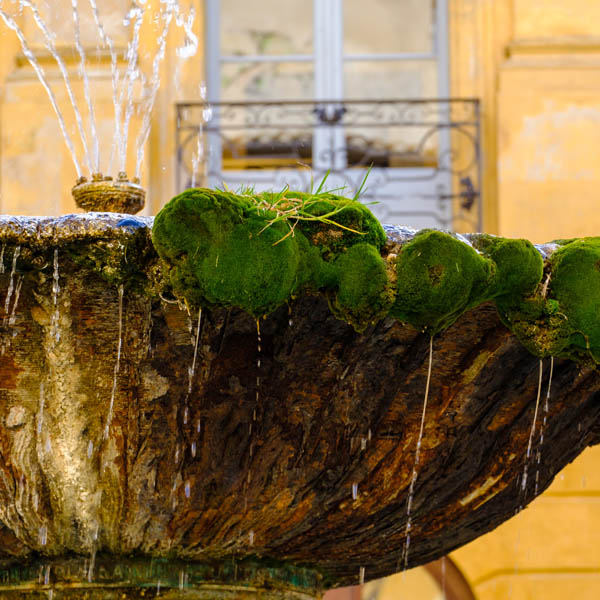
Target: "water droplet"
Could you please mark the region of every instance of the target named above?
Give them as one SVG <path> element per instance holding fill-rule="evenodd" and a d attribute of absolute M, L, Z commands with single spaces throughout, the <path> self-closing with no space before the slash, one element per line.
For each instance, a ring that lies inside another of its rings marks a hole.
<path fill-rule="evenodd" d="M 87 453 L 87 457 L 90 458 L 92 457 L 94 446 L 93 442 L 90 440 L 88 444 Z"/>
<path fill-rule="evenodd" d="M 47 542 L 47 527 L 45 526 L 41 526 L 38 533 L 39 543 L 40 545 L 45 546 Z"/>
<path fill-rule="evenodd" d="M 186 498 L 189 498 L 190 496 L 191 490 L 189 481 L 186 481 L 185 486 L 185 494 Z"/>
<path fill-rule="evenodd" d="M 253 530 L 252 529 L 249 533 L 249 542 L 252 547 L 254 544 L 254 539 L 255 535 Z"/>
<path fill-rule="evenodd" d="M 358 485 L 357 483 L 353 483 L 352 486 L 352 499 L 355 500 L 357 499 L 358 495 Z"/>
<path fill-rule="evenodd" d="M 194 440 L 191 444 L 191 453 L 192 457 L 195 457 L 196 455 L 196 443 Z"/>
<path fill-rule="evenodd" d="M 361 566 L 359 570 L 359 584 L 362 585 L 364 584 L 365 576 L 365 567 Z"/>

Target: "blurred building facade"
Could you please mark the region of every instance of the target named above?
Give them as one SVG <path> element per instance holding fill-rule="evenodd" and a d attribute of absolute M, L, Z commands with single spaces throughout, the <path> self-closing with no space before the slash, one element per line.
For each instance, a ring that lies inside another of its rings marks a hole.
<path fill-rule="evenodd" d="M 187 43 L 182 29 L 171 30 L 160 70 L 163 83 L 156 100 L 141 176 L 148 190 L 147 214 L 154 214 L 187 180 L 191 164 L 195 183 L 214 183 L 212 163 L 223 179 L 234 176 L 268 185 L 278 174 L 301 183 L 298 173 L 337 170 L 336 155 L 327 152 L 327 136 L 345 149 L 340 171 L 361 178 L 370 163 L 390 176 L 378 185 L 408 198 L 405 224 L 424 225 L 413 197 L 435 198 L 427 216 L 454 230 L 472 229 L 538 241 L 600 234 L 597 201 L 600 179 L 600 3 L 587 0 L 403 0 L 315 0 L 314 5 L 300 0 L 193 0 L 183 4 L 196 10 L 194 31 L 200 41 L 200 52 L 191 56 L 177 51 Z M 337 594 L 371 599 L 444 597 L 457 600 L 475 597 L 481 600 L 577 597 L 583 600 L 600 597 L 600 449 L 589 449 L 557 478 L 552 487 L 513 520 L 456 552 L 444 564 Z M 50 105 L 13 32 L 0 22 L 0 212 L 15 214 L 56 214 L 76 211 L 69 192 L 77 177 Z M 94 21 L 82 2 L 82 42 L 94 57 L 90 72 L 101 146 L 112 145 L 111 59 L 96 49 Z M 216 110 L 219 102 L 261 107 L 278 101 L 274 124 L 289 123 L 293 133 L 274 144 L 272 120 L 259 136 L 218 137 L 228 112 Z M 76 131 L 58 69 L 47 53 L 30 11 L 22 10 L 14 18 L 26 35 L 65 111 L 68 130 Z M 46 13 L 69 71 L 75 75 L 79 67 L 70 26 L 71 1 L 57 0 Z M 131 3 L 109 0 L 100 3 L 104 21 L 121 52 L 120 64 L 124 66 L 129 31 L 122 21 Z M 148 19 L 140 28 L 139 70 L 150 74 L 158 33 L 157 20 Z M 200 118 L 192 123 L 191 134 L 203 136 L 201 147 L 192 142 L 186 155 L 182 136 L 186 105 L 200 108 Z M 377 109 L 388 111 L 383 122 L 354 121 L 351 137 L 349 120 L 356 106 L 370 119 Z M 475 160 L 461 176 L 445 178 L 444 159 L 459 172 L 459 157 L 473 155 Z M 461 111 L 475 100 L 475 113 L 453 113 L 447 100 L 455 98 Z M 405 123 L 433 118 L 433 133 Z M 136 106 L 143 106 L 143 92 L 137 83 L 133 89 Z M 143 111 L 132 117 L 132 130 L 142 127 Z M 146 0 L 147 10 L 160 11 L 160 0 Z M 76 83 L 74 93 L 85 107 L 83 87 Z M 393 187 L 404 178 L 414 187 Z M 403 218 L 403 207 L 390 220 Z"/>

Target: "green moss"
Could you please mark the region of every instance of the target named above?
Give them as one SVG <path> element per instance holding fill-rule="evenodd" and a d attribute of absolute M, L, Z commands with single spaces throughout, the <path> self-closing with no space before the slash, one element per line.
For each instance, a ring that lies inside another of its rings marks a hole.
<path fill-rule="evenodd" d="M 317 195 L 294 191 L 287 191 L 285 195 L 288 199 L 299 199 L 303 201 L 301 211 L 303 219 L 298 222 L 299 227 L 313 245 L 317 246 L 324 257 L 330 260 L 349 246 L 359 242 L 369 244 L 381 250 L 386 240 L 386 235 L 381 225 L 368 208 L 360 202 L 334 194 L 325 192 Z M 263 196 L 275 196 L 266 192 Z"/>
<path fill-rule="evenodd" d="M 474 245 L 487 258 L 491 259 L 494 263 L 493 278 L 490 282 L 488 293 L 490 297 L 497 298 L 502 302 L 502 298 L 512 299 L 525 297 L 534 292 L 542 277 L 543 267 L 543 259 L 531 242 L 523 239 L 510 239 L 486 235 L 481 235 L 474 239 Z"/>
<path fill-rule="evenodd" d="M 389 314 L 418 328 L 435 334 L 452 324 L 465 310 L 489 298 L 488 286 L 493 272 L 492 261 L 483 257 L 468 245 L 443 232 L 426 230 L 417 234 L 412 240 L 403 247 L 397 259 L 397 294 Z"/>
<path fill-rule="evenodd" d="M 285 237 L 289 230 L 285 223 L 279 222 L 265 228 L 269 215 L 260 215 L 246 197 L 213 190 L 200 190 L 194 189 L 175 197 L 157 216 L 153 230 L 153 241 L 161 258 L 169 264 L 169 279 L 176 294 L 195 304 L 210 306 L 240 307 L 256 317 L 270 312 L 285 302 L 304 284 L 311 278 L 311 258 L 307 241 L 301 233 Z"/>
<path fill-rule="evenodd" d="M 568 331 L 568 344 L 565 351 L 576 355 L 587 354 L 596 362 L 600 362 L 600 238 L 584 238 L 570 243 L 554 252 L 551 257 L 552 276 L 550 281 L 549 294 L 558 304 L 557 315 L 561 322 L 562 329 Z"/>
<path fill-rule="evenodd" d="M 302 288 L 326 291 L 336 312 L 357 328 L 362 328 L 382 312 L 383 299 L 389 292 L 384 266 L 378 249 L 385 236 L 381 227 L 367 209 L 349 199 L 318 196 L 306 198 L 301 210 L 307 210 L 302 219 L 282 219 L 280 214 L 290 209 L 281 195 L 236 195 L 218 190 L 194 189 L 177 196 L 157 215 L 153 229 L 153 242 L 163 264 L 174 293 L 192 304 L 207 306 L 238 307 L 257 317 L 267 314 L 286 302 Z M 325 231 L 340 232 L 329 236 L 337 242 L 328 246 L 326 251 L 307 235 L 314 237 Z M 364 227 L 367 233 L 363 236 L 347 229 Z M 305 219 L 309 217 L 331 217 L 333 222 Z M 377 246 L 366 243 L 364 239 L 377 241 Z M 359 250 L 351 251 L 354 244 L 359 244 Z"/>
<path fill-rule="evenodd" d="M 600 361 L 600 238 L 570 240 L 553 253 L 545 268 L 552 275 L 542 282 L 544 264 L 540 254 L 528 240 L 513 240 L 486 235 L 470 236 L 474 247 L 449 234 L 433 230 L 422 230 L 410 241 L 383 258 L 385 233 L 368 209 L 356 201 L 329 194 L 310 195 L 286 190 L 279 194 L 233 194 L 216 190 L 192 189 L 176 197 L 156 216 L 152 240 L 161 260 L 161 268 L 174 294 L 195 305 L 238 307 L 257 317 L 267 314 L 303 290 L 325 293 L 333 313 L 361 331 L 387 314 L 433 334 L 445 329 L 467 310 L 486 301 L 495 301 L 501 318 L 531 352 L 539 356 L 563 356 L 579 360 Z M 127 268 L 122 265 L 115 265 L 117 272 Z"/>
<path fill-rule="evenodd" d="M 336 293 L 330 296 L 330 306 L 333 313 L 339 318 L 352 324 L 357 331 L 362 331 L 370 324 L 374 323 L 386 316 L 394 300 L 395 292 L 388 277 L 385 263 L 377 249 L 370 244 L 363 243 L 353 245 L 335 260 L 335 269 L 338 279 Z"/>

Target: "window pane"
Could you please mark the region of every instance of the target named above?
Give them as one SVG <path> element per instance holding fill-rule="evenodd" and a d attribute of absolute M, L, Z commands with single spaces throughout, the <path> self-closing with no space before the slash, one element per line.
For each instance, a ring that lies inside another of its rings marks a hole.
<path fill-rule="evenodd" d="M 349 112 L 344 121 L 349 124 L 345 128 L 347 140 L 348 164 L 352 166 L 367 166 L 372 163 L 376 166 L 391 167 L 436 166 L 439 145 L 439 129 L 431 125 L 440 119 L 438 104 L 415 104 L 403 103 L 401 99 L 431 99 L 437 97 L 437 64 L 433 61 L 357 61 L 344 64 L 345 92 L 347 99 L 366 100 L 401 100 L 385 107 L 374 105 L 372 121 L 366 126 L 353 126 L 356 121 Z"/>
<path fill-rule="evenodd" d="M 344 0 L 344 54 L 427 52 L 432 51 L 435 28 L 435 0 L 371 0 L 367 4 L 362 0 Z"/>
<path fill-rule="evenodd" d="M 228 102 L 233 101 L 263 101 L 312 99 L 314 91 L 314 71 L 312 63 L 305 63 L 276 62 L 272 63 L 234 63 L 221 65 L 221 99 Z"/>
<path fill-rule="evenodd" d="M 300 0 L 221 0 L 221 55 L 260 55 L 311 54 L 313 45 L 312 23 L 312 2 Z"/>
<path fill-rule="evenodd" d="M 349 61 L 344 64 L 344 96 L 349 99 L 395 99 L 399 98 L 408 99 L 433 98 L 438 95 L 437 82 L 437 63 L 433 61 L 414 61 Z"/>

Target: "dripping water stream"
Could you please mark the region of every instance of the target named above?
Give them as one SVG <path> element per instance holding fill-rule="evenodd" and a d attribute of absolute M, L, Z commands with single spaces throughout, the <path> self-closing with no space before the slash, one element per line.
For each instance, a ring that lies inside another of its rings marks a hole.
<path fill-rule="evenodd" d="M 536 457 L 535 493 L 537 498 L 539 485 L 539 475 L 542 449 L 544 441 L 544 435 L 548 417 L 549 409 L 549 404 L 553 374 L 554 364 L 554 357 L 552 356 L 550 360 L 550 371 L 547 390 L 546 393 L 544 405 L 544 414 L 542 424 L 540 428 L 539 442 Z"/>
<path fill-rule="evenodd" d="M 58 295 L 60 291 L 59 278 L 59 259 L 58 250 L 57 247 L 54 251 L 53 270 L 52 295 L 53 311 L 51 319 L 51 335 L 55 342 L 60 341 L 59 319 L 60 317 L 58 301 Z"/>
<path fill-rule="evenodd" d="M 521 492 L 524 497 L 526 493 L 529 462 L 531 454 L 537 419 L 541 394 L 543 367 L 543 362 L 541 358 L 539 361 L 539 372 L 536 402 L 532 424 L 529 437 L 523 473 L 521 483 Z M 522 505 L 520 507 L 521 510 Z"/>
<path fill-rule="evenodd" d="M 188 385 L 184 403 L 183 424 L 187 425 L 190 416 L 189 401 L 193 388 L 193 384 L 195 373 L 201 329 L 202 317 L 202 309 L 199 307 L 195 336 L 192 336 L 192 339 L 194 348 L 192 362 L 191 366 L 188 369 Z M 191 494 L 191 487 L 189 481 L 186 480 L 184 487 L 185 498 L 189 498 Z M 192 440 L 190 447 L 190 451 L 193 458 L 196 456 L 196 442 Z M 196 425 L 196 432 L 200 433 L 200 421 L 198 421 Z"/>
<path fill-rule="evenodd" d="M 19 277 L 15 288 L 15 279 L 17 263 L 17 260 L 20 254 L 21 247 L 16 245 L 13 256 L 8 288 L 4 306 L 4 315 L 2 324 L 5 329 L 10 325 L 14 323 L 15 317 L 16 306 L 18 302 L 19 295 L 22 282 L 22 276 Z M 10 345 L 10 334 L 5 331 L 0 350 L 0 354 L 4 355 L 7 345 Z M 13 292 L 15 296 L 15 300 L 11 311 L 11 301 L 13 297 Z"/>
<path fill-rule="evenodd" d="M 118 376 L 120 369 L 120 362 L 122 346 L 123 329 L 122 324 L 123 318 L 123 301 L 124 287 L 122 283 L 118 289 L 118 337 L 117 354 L 113 374 L 113 379 L 110 402 L 104 433 L 104 440 L 108 439 L 109 432 L 113 416 L 114 402 L 117 388 Z"/>
<path fill-rule="evenodd" d="M 403 566 L 403 570 L 407 570 L 412 524 L 412 515 L 411 515 L 414 493 L 415 484 L 418 476 L 418 469 L 420 462 L 420 454 L 424 429 L 425 420 L 432 370 L 433 344 L 433 336 L 431 336 L 429 343 L 429 351 L 428 370 L 419 432 L 409 490 L 406 515 L 405 542 L 402 561 Z"/>

